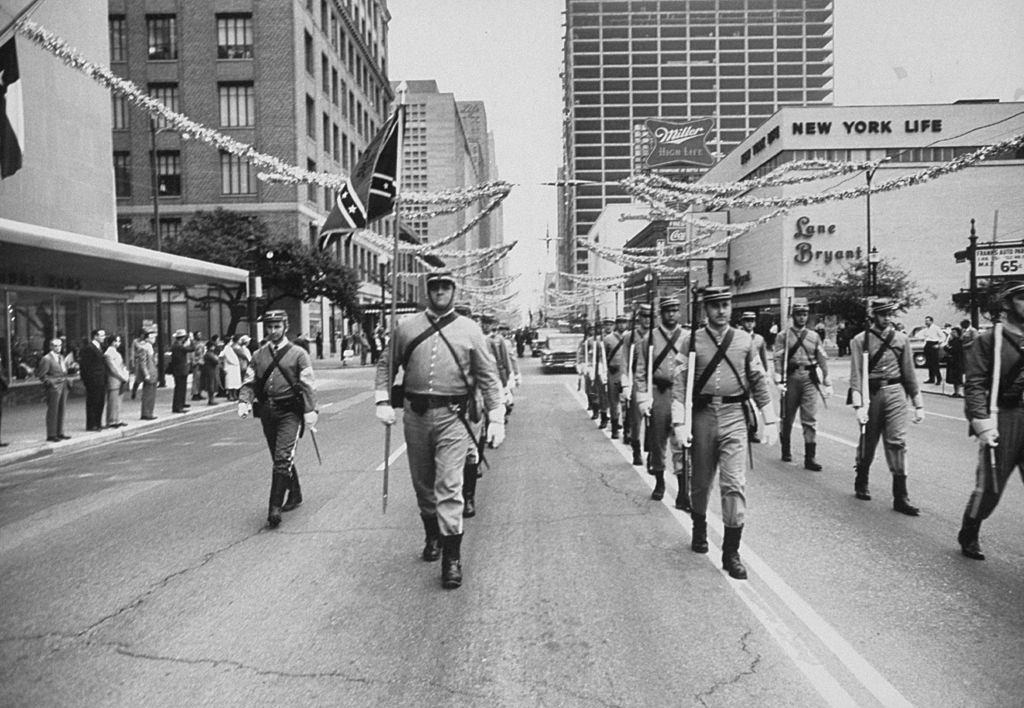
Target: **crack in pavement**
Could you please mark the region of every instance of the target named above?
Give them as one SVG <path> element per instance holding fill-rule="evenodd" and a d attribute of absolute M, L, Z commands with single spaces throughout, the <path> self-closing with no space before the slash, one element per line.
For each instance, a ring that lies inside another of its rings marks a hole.
<path fill-rule="evenodd" d="M 742 653 L 752 657 L 750 665 L 730 679 L 726 681 L 717 682 L 704 692 L 695 695 L 695 701 L 701 705 L 708 706 L 707 700 L 720 689 L 740 683 L 745 677 L 755 675 L 763 657 L 758 653 L 752 654 L 749 642 L 753 630 L 747 629 L 740 638 L 740 646 Z"/>

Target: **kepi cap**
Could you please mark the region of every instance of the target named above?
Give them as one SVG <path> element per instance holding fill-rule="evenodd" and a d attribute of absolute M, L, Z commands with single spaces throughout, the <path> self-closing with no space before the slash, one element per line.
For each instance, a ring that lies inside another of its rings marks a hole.
<path fill-rule="evenodd" d="M 705 304 L 713 302 L 726 301 L 731 301 L 733 295 L 730 288 L 726 287 L 707 287 L 703 290 L 702 299 Z"/>
<path fill-rule="evenodd" d="M 808 313 L 810 309 L 806 303 L 798 303 L 794 302 L 791 308 L 791 314 L 795 314 Z"/>
<path fill-rule="evenodd" d="M 260 321 L 266 323 L 286 321 L 288 320 L 288 316 L 286 310 L 268 310 L 260 317 Z"/>
<path fill-rule="evenodd" d="M 616 321 L 610 318 L 603 318 L 599 321 L 601 325 L 614 325 L 615 322 Z"/>
<path fill-rule="evenodd" d="M 628 317 L 624 314 L 618 314 L 615 319 L 615 323 L 624 323 L 628 322 Z"/>
<path fill-rule="evenodd" d="M 739 318 L 742 320 L 756 320 L 757 317 L 755 312 L 751 311 L 744 311 Z"/>
<path fill-rule="evenodd" d="M 679 309 L 679 303 L 677 299 L 673 297 L 662 297 L 659 302 L 659 306 L 661 310 L 672 309 Z"/>
<path fill-rule="evenodd" d="M 1018 280 L 1012 280 L 1005 283 L 998 295 L 999 301 L 1008 301 L 1017 294 L 1024 292 L 1024 281 Z"/>
<path fill-rule="evenodd" d="M 456 283 L 454 276 L 451 271 L 445 270 L 440 271 L 434 271 L 427 274 L 426 279 L 426 285 L 429 286 L 434 283 L 441 283 L 445 282 L 449 283 L 454 287 Z"/>
<path fill-rule="evenodd" d="M 877 298 L 869 301 L 868 308 L 871 314 L 882 314 L 894 312 L 899 308 L 898 302 L 889 298 Z"/>
<path fill-rule="evenodd" d="M 651 314 L 652 308 L 650 304 L 646 303 L 639 304 L 638 314 L 644 316 L 648 316 Z"/>

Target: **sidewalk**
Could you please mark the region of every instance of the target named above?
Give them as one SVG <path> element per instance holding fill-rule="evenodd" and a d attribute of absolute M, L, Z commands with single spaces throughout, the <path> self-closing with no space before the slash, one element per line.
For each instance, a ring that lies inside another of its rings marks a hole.
<path fill-rule="evenodd" d="M 235 404 L 224 398 L 214 398 L 218 405 L 209 406 L 206 399 L 193 401 L 190 394 L 185 401 L 192 405 L 183 413 L 172 413 L 173 377 L 167 377 L 167 387 L 157 389 L 155 410 L 156 420 L 140 420 L 141 398 L 132 400 L 129 393 L 124 394 L 122 401 L 122 419 L 128 426 L 95 432 L 85 431 L 85 399 L 81 396 L 69 397 L 66 410 L 65 433 L 72 439 L 57 443 L 46 442 L 46 404 L 43 400 L 4 406 L 0 434 L 0 442 L 9 443 L 0 449 L 0 469 L 13 463 L 57 453 L 62 453 L 151 432 L 197 418 L 202 418 L 229 411 L 234 414 L 236 410 Z M 343 369 L 341 362 L 338 358 L 318 360 L 313 356 L 314 370 Z M 346 368 L 360 368 L 357 363 Z"/>

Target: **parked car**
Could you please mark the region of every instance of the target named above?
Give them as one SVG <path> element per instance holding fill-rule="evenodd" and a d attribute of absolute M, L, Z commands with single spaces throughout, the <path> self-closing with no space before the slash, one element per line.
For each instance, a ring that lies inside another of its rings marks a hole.
<path fill-rule="evenodd" d="M 535 331 L 535 337 L 531 343 L 531 357 L 540 357 L 547 346 L 548 339 L 552 335 L 562 334 L 560 330 L 551 328 L 541 328 Z"/>
<path fill-rule="evenodd" d="M 583 334 L 563 333 L 548 335 L 545 347 L 541 355 L 542 370 L 546 373 L 554 371 L 564 371 L 575 372 L 577 352 L 583 339 Z"/>

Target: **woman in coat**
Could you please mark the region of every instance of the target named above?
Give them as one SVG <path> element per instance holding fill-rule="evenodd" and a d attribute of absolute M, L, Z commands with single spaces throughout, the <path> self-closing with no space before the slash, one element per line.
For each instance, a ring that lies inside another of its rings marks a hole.
<path fill-rule="evenodd" d="M 947 382 L 953 385 L 952 397 L 962 397 L 962 392 L 964 368 L 964 354 L 962 332 L 959 327 L 953 327 L 950 332 L 950 336 L 944 346 L 947 353 Z"/>
<path fill-rule="evenodd" d="M 205 390 L 208 397 L 208 405 L 216 405 L 215 397 L 220 387 L 220 339 L 219 335 L 214 335 L 206 342 L 206 349 L 203 360 L 203 378 L 206 388 Z"/>
<path fill-rule="evenodd" d="M 118 335 L 113 334 L 108 336 L 105 342 L 104 357 L 106 369 L 106 427 L 115 428 L 127 425 L 121 419 L 121 404 L 123 391 L 127 386 L 129 379 L 129 373 L 119 349 L 123 339 Z"/>
<path fill-rule="evenodd" d="M 220 352 L 220 360 L 224 373 L 224 387 L 229 401 L 234 401 L 238 400 L 238 392 L 241 387 L 242 380 L 241 375 L 240 362 L 236 347 L 236 337 L 231 337 Z"/>

